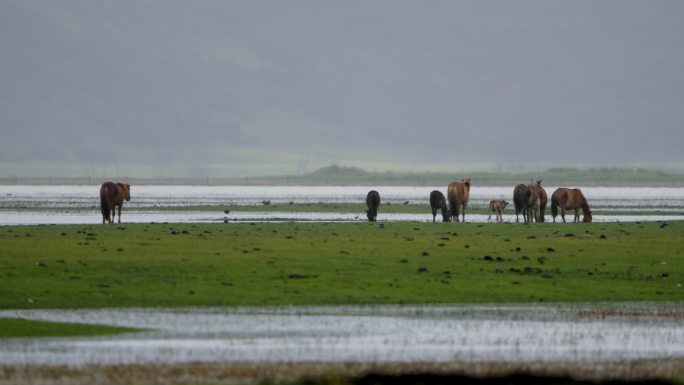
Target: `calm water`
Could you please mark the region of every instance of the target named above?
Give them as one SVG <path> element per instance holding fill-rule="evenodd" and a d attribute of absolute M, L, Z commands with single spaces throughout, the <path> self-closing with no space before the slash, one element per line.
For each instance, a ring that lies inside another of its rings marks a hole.
<path fill-rule="evenodd" d="M 195 222 L 287 220 L 304 221 L 346 221 L 363 220 L 363 214 L 335 213 L 239 212 L 234 206 L 259 204 L 262 199 L 269 199 L 275 205 L 291 203 L 363 203 L 370 188 L 366 186 L 183 186 L 132 186 L 132 201 L 125 203 L 123 218 L 125 222 Z M 99 209 L 99 186 L 0 186 L 0 225 L 56 223 L 101 223 Z M 609 215 L 595 215 L 594 221 L 675 220 L 684 220 L 684 188 L 608 188 L 582 188 L 593 210 L 607 210 Z M 440 190 L 446 194 L 445 187 L 380 186 L 375 188 L 381 193 L 383 203 L 408 203 L 425 206 L 425 214 L 380 214 L 379 220 L 424 221 L 431 220 L 428 205 L 429 193 L 433 190 Z M 503 199 L 512 200 L 512 188 L 500 187 L 472 187 L 469 206 L 474 207 L 486 207 L 490 199 Z M 223 211 L 201 212 L 173 211 L 172 207 L 201 206 L 230 206 L 234 209 L 227 216 Z M 646 212 L 650 215 L 610 215 L 610 211 L 630 212 L 630 210 Z M 482 222 L 488 220 L 486 215 L 467 215 L 467 221 Z M 504 218 L 508 221 L 515 220 L 511 204 L 507 209 Z M 556 187 L 545 187 L 549 195 Z"/>
<path fill-rule="evenodd" d="M 0 340 L 0 362 L 7 364 L 67 365 L 145 363 L 212 362 L 443 362 L 455 361 L 476 362 L 488 361 L 593 363 L 603 361 L 684 357 L 684 329 L 681 304 L 608 304 L 481 306 L 362 307 L 214 308 L 170 309 L 32 310 L 0 311 L 0 316 L 53 321 L 104 324 L 142 328 L 150 331 L 102 338 L 64 338 Z"/>

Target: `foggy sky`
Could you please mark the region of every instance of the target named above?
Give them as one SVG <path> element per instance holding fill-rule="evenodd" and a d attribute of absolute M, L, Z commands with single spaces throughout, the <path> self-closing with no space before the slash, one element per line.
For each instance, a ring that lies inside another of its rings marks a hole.
<path fill-rule="evenodd" d="M 214 0 L 182 1 L 0 0 L 0 177 L 27 174 L 89 174 L 113 176 L 230 176 L 298 173 L 334 163 L 376 169 L 457 169 L 472 165 L 580 164 L 603 165 L 684 161 L 684 2 L 678 0 L 540 1 L 294 1 Z"/>

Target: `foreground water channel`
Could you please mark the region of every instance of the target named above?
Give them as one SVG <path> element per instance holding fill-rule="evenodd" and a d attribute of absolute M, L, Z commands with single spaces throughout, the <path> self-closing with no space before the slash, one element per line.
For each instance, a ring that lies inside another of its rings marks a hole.
<path fill-rule="evenodd" d="M 206 308 L 168 309 L 34 310 L 0 310 L 0 316 L 38 320 L 113 325 L 147 329 L 141 332 L 108 337 L 88 338 L 14 339 L 0 341 L 0 362 L 5 365 L 64 365 L 207 362 L 496 362 L 560 362 L 584 365 L 607 362 L 684 357 L 684 304 L 619 303 L 599 304 L 564 305 L 431 306 L 409 307 L 396 306 L 366 307 Z"/>
<path fill-rule="evenodd" d="M 144 185 L 132 187 L 132 199 L 124 204 L 123 221 L 132 223 L 168 222 L 172 223 L 238 221 L 356 221 L 365 219 L 363 212 L 356 213 L 328 211 L 324 212 L 271 211 L 266 207 L 259 212 L 240 210 L 244 206 L 261 204 L 261 200 L 269 200 L 273 206 L 293 203 L 314 204 L 363 203 L 370 188 L 366 186 L 162 186 Z M 99 186 L 34 186 L 0 185 L 0 225 L 37 224 L 85 224 L 102 222 L 99 210 Z M 602 214 L 594 216 L 594 222 L 633 221 L 684 220 L 684 188 L 660 188 L 636 187 L 626 188 L 592 187 L 582 189 L 593 210 L 601 210 Z M 446 194 L 445 187 L 380 186 L 375 188 L 380 192 L 383 204 L 402 204 L 419 205 L 425 208 L 425 214 L 403 213 L 384 213 L 381 207 L 378 219 L 386 221 L 432 221 L 429 206 L 429 195 L 432 190 L 439 190 Z M 474 186 L 471 190 L 469 208 L 485 208 L 491 199 L 504 199 L 512 201 L 512 188 L 502 187 L 482 187 Z M 208 211 L 183 209 L 192 206 L 232 207 L 229 213 L 219 210 Z M 488 220 L 488 215 L 468 213 L 466 219 L 470 222 L 484 222 Z M 504 211 L 504 221 L 516 221 L 512 203 Z M 556 187 L 546 187 L 549 196 Z"/>

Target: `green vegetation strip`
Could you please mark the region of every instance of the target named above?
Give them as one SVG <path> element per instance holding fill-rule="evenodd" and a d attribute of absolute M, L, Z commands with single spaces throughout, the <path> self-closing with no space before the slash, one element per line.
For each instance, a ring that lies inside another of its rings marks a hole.
<path fill-rule="evenodd" d="M 19 319 L 0 318 L 0 338 L 42 337 L 74 337 L 102 335 L 108 335 L 139 331 L 136 329 L 106 326 L 51 322 L 47 322 Z"/>
<path fill-rule="evenodd" d="M 664 222 L 568 224 L 497 224 L 402 222 L 372 223 L 239 223 L 15 226 L 0 227 L 0 309 L 292 305 L 487 303 L 557 301 L 675 301 L 684 300 L 684 222 Z"/>

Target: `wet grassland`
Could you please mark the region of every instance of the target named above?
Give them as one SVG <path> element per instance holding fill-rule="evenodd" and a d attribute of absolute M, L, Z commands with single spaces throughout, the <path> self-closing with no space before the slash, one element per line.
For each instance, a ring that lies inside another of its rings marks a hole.
<path fill-rule="evenodd" d="M 390 222 L 256 223 L 76 225 L 0 226 L 0 309 L 64 309 L 142 307 L 338 305 L 512 303 L 622 301 L 654 301 L 666 304 L 684 300 L 684 221 L 655 222 L 555 224 Z M 247 383 L 272 378 L 303 378 L 321 372 L 321 383 L 354 383 L 347 377 L 367 373 L 432 373 L 438 379 L 422 378 L 423 383 L 445 383 L 439 373 L 469 373 L 485 377 L 517 373 L 561 374 L 603 379 L 612 377 L 613 369 L 626 378 L 681 378 L 681 360 L 674 358 L 672 362 L 663 360 L 610 364 L 604 372 L 562 363 L 555 368 L 547 363 L 533 364 L 458 364 L 442 367 L 437 364 L 371 366 L 345 364 L 324 366 L 304 363 L 144 365 L 102 366 L 77 369 L 32 366 L 25 368 L 4 368 L 3 378 L 13 383 L 32 383 L 36 378 L 87 383 L 101 382 L 101 373 L 109 373 L 109 383 L 157 383 L 161 377 L 179 383 L 222 383 L 235 378 Z M 0 318 L 0 338 L 99 335 L 131 331 L 129 329 Z M 574 383 L 572 377 L 560 382 L 550 376 L 554 383 Z M 540 382 L 537 376 L 519 383 Z"/>
<path fill-rule="evenodd" d="M 283 222 L 277 223 L 152 224 L 12 226 L 0 227 L 0 309 L 136 307 L 333 305 L 350 304 L 439 304 L 608 301 L 679 301 L 684 299 L 684 222 L 666 222 L 567 224 L 493 224 L 408 222 L 300 223 Z"/>

